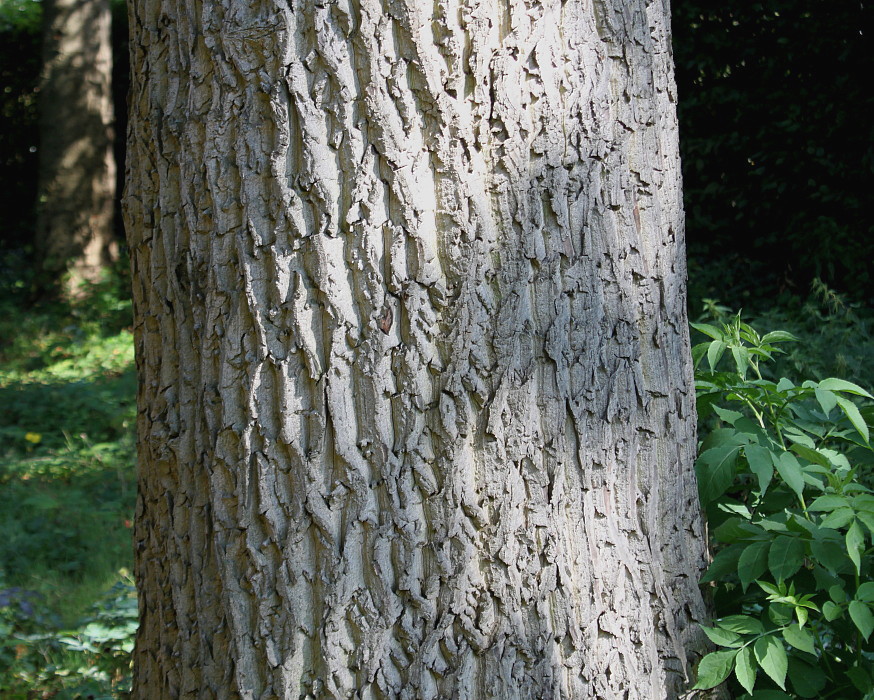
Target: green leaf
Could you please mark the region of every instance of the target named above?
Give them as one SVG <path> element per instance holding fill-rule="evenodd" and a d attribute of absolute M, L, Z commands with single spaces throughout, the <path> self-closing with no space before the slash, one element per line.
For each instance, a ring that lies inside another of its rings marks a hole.
<path fill-rule="evenodd" d="M 847 559 L 845 543 L 842 538 L 837 536 L 831 537 L 825 537 L 820 535 L 810 542 L 812 556 L 820 565 L 835 573 L 842 573 L 846 571 L 849 563 Z"/>
<path fill-rule="evenodd" d="M 815 654 L 814 640 L 811 634 L 805 629 L 798 624 L 791 624 L 783 629 L 783 637 L 787 643 L 796 648 L 807 653 Z"/>
<path fill-rule="evenodd" d="M 743 643 L 743 639 L 738 633 L 717 627 L 714 628 L 702 626 L 702 629 L 711 641 L 718 646 L 729 647 L 740 647 Z"/>
<path fill-rule="evenodd" d="M 768 556 L 768 567 L 778 584 L 793 575 L 802 566 L 804 553 L 804 544 L 800 538 L 781 535 L 775 538 L 771 544 Z"/>
<path fill-rule="evenodd" d="M 710 653 L 703 657 L 698 667 L 698 675 L 697 682 L 693 689 L 707 689 L 712 688 L 724 682 L 731 672 L 737 650 L 724 650 Z"/>
<path fill-rule="evenodd" d="M 866 693 L 871 690 L 871 677 L 865 668 L 855 665 L 847 671 L 847 676 L 856 688 L 863 693 Z"/>
<path fill-rule="evenodd" d="M 798 341 L 798 338 L 792 334 L 786 331 L 779 330 L 767 333 L 761 340 L 761 344 L 765 344 L 779 342 L 785 342 Z"/>
<path fill-rule="evenodd" d="M 737 570 L 737 566 L 740 555 L 744 549 L 746 545 L 733 545 L 720 551 L 715 555 L 713 560 L 705 575 L 701 578 L 701 583 L 706 583 L 723 579 L 728 575 L 733 573 Z"/>
<path fill-rule="evenodd" d="M 826 620 L 830 622 L 841 617 L 843 613 L 843 609 L 839 606 L 831 601 L 828 601 L 823 604 L 823 615 Z"/>
<path fill-rule="evenodd" d="M 848 611 L 851 618 L 867 642 L 872 631 L 874 631 L 874 617 L 869 606 L 865 603 L 858 600 L 854 600 L 849 603 Z"/>
<path fill-rule="evenodd" d="M 855 596 L 856 599 L 868 602 L 874 602 L 874 582 L 869 581 L 861 584 L 857 590 Z"/>
<path fill-rule="evenodd" d="M 843 585 L 832 585 L 828 590 L 829 595 L 832 600 L 837 603 L 846 603 L 848 599 L 846 592 L 842 586 Z"/>
<path fill-rule="evenodd" d="M 720 340 L 713 340 L 709 345 L 707 353 L 708 363 L 712 371 L 715 370 L 726 348 L 726 346 L 724 342 Z"/>
<path fill-rule="evenodd" d="M 724 338 L 723 334 L 720 330 L 713 326 L 708 324 L 690 323 L 689 325 L 696 330 L 716 340 L 720 340 Z"/>
<path fill-rule="evenodd" d="M 828 416 L 837 404 L 836 397 L 832 392 L 817 386 L 815 390 L 815 395 L 826 416 Z"/>
<path fill-rule="evenodd" d="M 756 640 L 754 644 L 754 653 L 757 661 L 762 669 L 781 689 L 785 690 L 785 683 L 788 666 L 788 660 L 782 642 L 772 635 L 767 635 Z"/>
<path fill-rule="evenodd" d="M 713 410 L 719 417 L 723 421 L 731 425 L 741 418 L 743 418 L 743 413 L 722 408 L 716 405 L 713 405 Z"/>
<path fill-rule="evenodd" d="M 745 445 L 744 452 L 751 470 L 757 477 L 759 488 L 759 493 L 764 493 L 767 489 L 772 479 L 774 470 L 771 452 L 765 448 L 757 445 Z"/>
<path fill-rule="evenodd" d="M 772 453 L 774 464 L 777 471 L 786 484 L 797 494 L 801 496 L 804 486 L 804 481 L 801 468 L 795 456 L 790 452 L 783 451 L 778 457 Z"/>
<path fill-rule="evenodd" d="M 821 454 L 815 449 L 806 445 L 796 442 L 789 448 L 799 456 L 815 464 L 818 464 L 826 468 L 830 468 L 830 464 L 826 456 Z"/>
<path fill-rule="evenodd" d="M 872 534 L 874 534 L 874 514 L 866 511 L 856 512 L 856 517 L 867 527 Z"/>
<path fill-rule="evenodd" d="M 819 383 L 819 388 L 830 391 L 841 391 L 854 394 L 865 397 L 870 399 L 874 399 L 872 395 L 858 385 L 848 381 L 836 378 L 827 378 Z"/>
<path fill-rule="evenodd" d="M 845 527 L 854 520 L 855 514 L 851 508 L 846 507 L 834 510 L 821 520 L 820 527 L 834 529 L 841 529 Z"/>
<path fill-rule="evenodd" d="M 771 545 L 771 541 L 757 541 L 747 546 L 741 555 L 738 561 L 738 574 L 745 591 L 749 584 L 761 576 L 768 569 L 768 551 Z"/>
<path fill-rule="evenodd" d="M 820 693 L 826 685 L 828 679 L 822 670 L 794 656 L 789 658 L 789 665 L 788 676 L 793 688 L 797 695 L 806 698 L 814 698 L 819 697 Z"/>
<path fill-rule="evenodd" d="M 741 377 L 745 377 L 747 369 L 749 365 L 749 351 L 744 346 L 732 346 L 731 350 L 735 363 L 737 372 Z"/>
<path fill-rule="evenodd" d="M 816 498 L 808 507 L 808 511 L 831 511 L 839 508 L 848 507 L 849 503 L 845 497 L 832 494 L 828 494 Z"/>
<path fill-rule="evenodd" d="M 754 688 L 757 670 L 757 666 L 754 660 L 752 649 L 748 646 L 741 649 L 736 656 L 734 672 L 740 684 L 748 693 L 752 693 Z"/>
<path fill-rule="evenodd" d="M 861 552 L 864 547 L 864 535 L 861 527 L 857 521 L 854 521 L 847 532 L 846 539 L 847 554 L 855 565 L 857 574 L 861 572 Z M 741 554 L 741 559 L 744 557 Z"/>
<path fill-rule="evenodd" d="M 718 627 L 741 634 L 763 634 L 764 628 L 760 620 L 747 615 L 732 615 L 720 619 L 716 623 Z"/>
<path fill-rule="evenodd" d="M 849 400 L 843 397 L 837 396 L 836 399 L 838 404 L 853 426 L 861 435 L 865 443 L 869 443 L 869 432 L 868 427 L 857 406 Z"/>
<path fill-rule="evenodd" d="M 706 504 L 721 496 L 732 483 L 734 477 L 736 460 L 740 447 L 729 444 L 713 448 L 702 453 L 696 462 L 696 471 L 698 479 L 699 491 L 702 503 Z"/>

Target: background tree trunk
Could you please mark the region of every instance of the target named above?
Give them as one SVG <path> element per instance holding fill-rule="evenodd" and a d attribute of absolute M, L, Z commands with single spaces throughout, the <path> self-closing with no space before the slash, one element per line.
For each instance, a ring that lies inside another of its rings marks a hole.
<path fill-rule="evenodd" d="M 81 282 L 98 280 L 102 270 L 117 257 L 113 217 L 116 186 L 116 170 L 113 149 L 111 18 L 109 0 L 44 0 L 44 70 L 40 99 L 40 174 L 36 250 L 42 269 L 51 276 L 68 273 L 64 287 L 73 294 Z"/>
<path fill-rule="evenodd" d="M 140 489 L 135 537 L 142 618 L 134 664 L 136 698 L 675 698 L 686 679 L 704 613 L 697 582 L 706 551 L 692 465 L 695 448 L 694 397 L 687 337 L 683 232 L 667 1 L 617 0 L 472 1 L 194 2 L 184 8 L 164 0 L 136 0 L 131 7 L 133 76 L 126 213 L 133 266 L 139 385 Z"/>

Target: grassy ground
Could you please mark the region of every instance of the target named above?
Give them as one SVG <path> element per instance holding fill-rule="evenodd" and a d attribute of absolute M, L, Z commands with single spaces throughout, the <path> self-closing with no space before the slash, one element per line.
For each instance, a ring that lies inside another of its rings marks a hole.
<path fill-rule="evenodd" d="M 93 288 L 79 304 L 28 304 L 25 286 L 8 261 L 0 272 L 0 698 L 38 698 L 117 697 L 123 693 L 128 665 L 126 657 L 136 616 L 129 571 L 132 563 L 130 528 L 135 495 L 133 427 L 135 384 L 129 302 L 118 279 Z"/>

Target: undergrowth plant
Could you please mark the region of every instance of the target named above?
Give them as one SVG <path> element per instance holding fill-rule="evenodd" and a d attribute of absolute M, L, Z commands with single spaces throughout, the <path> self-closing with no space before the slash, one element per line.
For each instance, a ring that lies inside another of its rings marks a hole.
<path fill-rule="evenodd" d="M 868 392 L 857 384 L 834 378 L 799 383 L 768 377 L 767 365 L 794 336 L 781 330 L 761 335 L 737 315 L 721 325 L 692 324 L 710 339 L 694 347 L 696 386 L 703 439 L 696 464 L 701 499 L 706 511 L 714 558 L 702 581 L 712 592 L 716 620 L 704 630 L 716 648 L 700 661 L 696 689 L 709 689 L 728 681 L 731 697 L 755 700 L 790 698 L 874 698 L 874 584 L 871 580 L 874 524 L 874 495 L 870 489 L 872 457 L 870 438 L 874 416 Z"/>

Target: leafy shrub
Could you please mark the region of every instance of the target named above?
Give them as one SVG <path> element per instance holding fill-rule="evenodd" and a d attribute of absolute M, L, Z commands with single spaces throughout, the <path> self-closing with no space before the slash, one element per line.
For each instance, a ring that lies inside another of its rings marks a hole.
<path fill-rule="evenodd" d="M 831 378 L 797 384 L 785 378 L 773 382 L 761 370 L 794 337 L 783 330 L 761 335 L 737 316 L 720 326 L 693 323 L 693 327 L 711 339 L 693 348 L 703 440 L 696 466 L 702 503 L 706 509 L 715 557 L 702 582 L 711 586 L 716 615 L 715 624 L 704 631 L 719 649 L 706 655 L 699 664 L 697 688 L 708 689 L 729 680 L 733 697 L 759 699 L 823 697 L 874 697 L 871 666 L 874 659 L 874 590 L 871 541 L 874 530 L 874 495 L 868 485 L 873 454 L 869 440 L 874 414 L 870 405 L 861 408 L 856 401 L 873 398 L 867 391 L 852 382 Z"/>
<path fill-rule="evenodd" d="M 49 612 L 44 599 L 40 594 L 18 588 L 0 588 L 0 695 L 5 698 L 32 698 L 38 688 L 41 696 L 61 699 L 94 698 L 105 699 L 125 697 L 130 692 L 131 672 L 131 653 L 138 621 L 137 604 L 133 585 L 126 572 L 122 571 L 122 578 L 93 605 L 86 616 L 70 627 L 63 626 L 56 616 Z"/>

